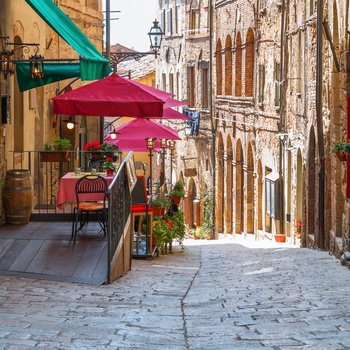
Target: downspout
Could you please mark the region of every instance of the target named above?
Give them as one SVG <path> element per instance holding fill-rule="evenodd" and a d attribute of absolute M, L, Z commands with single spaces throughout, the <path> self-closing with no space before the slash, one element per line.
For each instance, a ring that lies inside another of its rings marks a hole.
<path fill-rule="evenodd" d="M 106 57 L 109 61 L 110 57 L 110 0 L 106 0 Z M 101 144 L 104 143 L 104 117 L 102 116 L 100 116 L 100 142 Z"/>
<path fill-rule="evenodd" d="M 323 130 L 322 105 L 322 49 L 323 51 L 322 42 L 322 33 L 323 0 L 317 0 L 317 26 L 316 69 L 316 107 L 317 129 L 318 148 L 319 156 L 319 194 L 318 203 L 319 201 L 318 214 L 319 219 L 318 222 L 318 233 L 316 241 L 316 246 L 319 248 L 324 249 L 324 210 L 325 202 L 324 204 L 325 171 L 324 139 Z"/>
<path fill-rule="evenodd" d="M 284 86 L 285 82 L 284 55 L 285 26 L 285 0 L 282 0 L 281 14 L 280 39 L 280 55 L 279 90 L 279 110 L 280 116 L 279 133 L 285 133 L 285 126 L 284 103 Z M 279 172 L 280 194 L 279 198 L 280 202 L 280 217 L 279 234 L 284 234 L 284 139 L 279 138 Z"/>
<path fill-rule="evenodd" d="M 212 0 L 209 0 L 209 13 L 208 11 L 209 19 L 209 57 L 210 61 L 209 68 L 209 109 L 211 125 L 212 141 L 212 160 L 213 174 L 212 178 L 213 186 L 213 205 L 212 220 L 213 234 L 216 238 L 215 230 L 216 214 L 216 206 L 215 208 L 216 202 L 216 156 L 215 158 L 216 150 L 216 133 L 213 112 L 213 58 L 213 42 L 212 44 L 213 38 L 213 9 Z"/>

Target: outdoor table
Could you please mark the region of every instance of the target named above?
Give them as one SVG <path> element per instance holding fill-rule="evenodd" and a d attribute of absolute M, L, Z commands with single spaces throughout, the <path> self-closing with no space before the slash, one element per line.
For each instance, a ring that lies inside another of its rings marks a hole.
<path fill-rule="evenodd" d="M 91 172 L 82 173 L 80 174 L 76 174 L 73 172 L 69 172 L 63 176 L 60 180 L 57 198 L 56 206 L 61 209 L 64 203 L 75 203 L 76 201 L 75 184 L 77 183 L 78 179 L 85 175 L 91 174 Z M 87 201 L 94 201 L 103 199 L 103 194 L 91 194 L 87 195 L 83 198 Z M 110 185 L 115 175 L 107 175 L 104 173 L 96 173 L 99 175 L 103 176 L 106 180 L 109 186 Z"/>

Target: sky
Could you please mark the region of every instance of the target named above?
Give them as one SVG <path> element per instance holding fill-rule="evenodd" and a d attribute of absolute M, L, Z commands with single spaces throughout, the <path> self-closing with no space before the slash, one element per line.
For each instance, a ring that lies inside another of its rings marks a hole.
<path fill-rule="evenodd" d="M 111 20 L 111 32 L 110 36 L 111 40 L 111 45 L 118 43 L 131 49 L 139 51 L 149 51 L 150 45 L 149 38 L 147 34 L 153 25 L 153 22 L 156 18 L 156 12 L 157 0 L 110 0 L 111 18 L 120 18 L 117 20 Z M 105 12 L 106 0 L 102 0 L 103 4 L 103 9 Z M 111 11 L 122 11 L 118 13 L 114 13 Z"/>

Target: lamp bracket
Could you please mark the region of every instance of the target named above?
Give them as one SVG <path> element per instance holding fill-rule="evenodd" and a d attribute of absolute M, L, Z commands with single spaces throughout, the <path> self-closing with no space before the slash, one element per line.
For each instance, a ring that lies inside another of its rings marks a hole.
<path fill-rule="evenodd" d="M 131 52 L 111 52 L 110 55 L 109 59 L 111 64 L 118 64 L 126 59 L 131 57 L 135 60 L 138 61 L 143 57 L 150 55 L 155 55 L 155 57 L 157 57 L 157 53 L 156 51 L 144 52 L 139 52 L 133 51 Z M 106 52 L 103 52 L 103 56 L 107 59 L 107 55 Z"/>

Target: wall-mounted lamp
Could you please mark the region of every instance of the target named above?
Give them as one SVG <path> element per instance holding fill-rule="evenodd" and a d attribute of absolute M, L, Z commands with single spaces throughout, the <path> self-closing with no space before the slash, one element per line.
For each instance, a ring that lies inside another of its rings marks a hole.
<path fill-rule="evenodd" d="M 11 75 L 14 74 L 14 64 L 17 62 L 29 62 L 30 66 L 30 73 L 33 79 L 43 78 L 44 74 L 43 63 L 43 57 L 37 54 L 39 51 L 39 44 L 35 43 L 9 42 L 9 36 L 1 36 L 0 39 L 2 41 L 2 45 L 3 49 L 0 51 L 1 65 L 1 71 L 6 79 L 9 74 Z M 20 51 L 22 50 L 26 53 L 30 53 L 30 47 L 34 47 L 33 49 L 34 55 L 30 56 L 28 60 L 24 58 Z M 13 46 L 14 48 L 10 50 L 8 46 Z"/>
<path fill-rule="evenodd" d="M 113 132 L 112 130 L 109 134 L 111 138 L 112 139 L 116 139 L 118 134 L 119 134 L 119 131 L 118 133 L 114 127 Z"/>
<path fill-rule="evenodd" d="M 30 57 L 29 59 L 30 63 L 30 72 L 33 79 L 39 79 L 44 77 L 44 71 L 43 62 L 44 58 L 40 55 L 35 54 L 35 55 Z"/>
<path fill-rule="evenodd" d="M 70 128 L 70 130 L 74 128 L 78 123 L 73 120 L 73 116 L 69 116 L 71 117 L 67 120 L 64 120 L 61 122 L 66 123 L 68 124 L 66 125 L 69 130 Z"/>
<path fill-rule="evenodd" d="M 187 139 L 188 139 L 188 137 L 192 135 L 192 126 L 188 123 L 186 123 L 184 127 L 184 133 Z"/>

